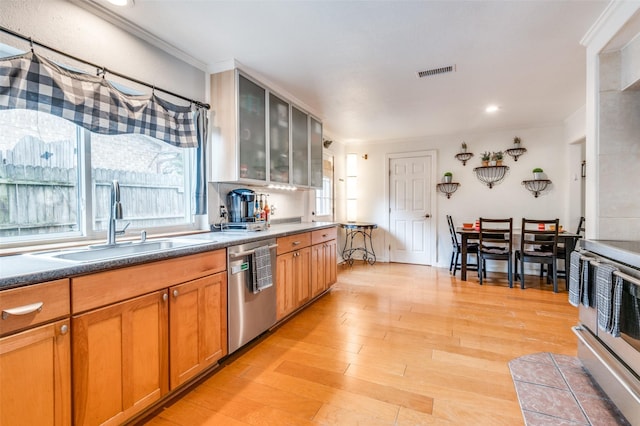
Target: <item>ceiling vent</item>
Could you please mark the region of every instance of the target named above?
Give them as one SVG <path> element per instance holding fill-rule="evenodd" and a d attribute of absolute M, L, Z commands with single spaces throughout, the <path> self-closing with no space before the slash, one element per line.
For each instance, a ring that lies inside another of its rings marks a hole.
<path fill-rule="evenodd" d="M 456 71 L 456 67 L 455 65 L 452 65 L 443 67 L 437 68 L 435 68 L 427 70 L 419 71 L 416 73 L 418 77 L 418 78 L 422 78 L 436 75 L 445 73 L 454 72 Z"/>

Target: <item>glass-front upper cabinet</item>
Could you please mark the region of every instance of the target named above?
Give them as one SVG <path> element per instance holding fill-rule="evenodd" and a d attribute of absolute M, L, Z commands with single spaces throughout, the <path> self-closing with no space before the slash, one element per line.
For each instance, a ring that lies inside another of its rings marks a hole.
<path fill-rule="evenodd" d="M 239 86 L 238 95 L 239 103 L 238 114 L 239 160 L 240 178 L 266 180 L 266 130 L 265 126 L 266 118 L 266 90 L 243 76 L 239 74 Z"/>
<path fill-rule="evenodd" d="M 309 186 L 309 142 L 308 115 L 295 107 L 292 107 L 292 136 L 293 178 L 292 182 L 294 185 Z"/>
<path fill-rule="evenodd" d="M 303 110 L 292 106 L 290 102 L 274 93 L 267 87 L 238 69 L 211 74 L 211 141 L 209 177 L 212 182 L 241 182 L 260 185 L 272 182 L 278 184 L 320 188 L 322 184 L 322 123 Z"/>
<path fill-rule="evenodd" d="M 288 184 L 290 177 L 290 119 L 289 104 L 272 93 L 269 93 L 269 132 L 270 162 L 270 181 L 278 183 Z"/>
<path fill-rule="evenodd" d="M 309 124 L 311 157 L 311 187 L 318 188 L 322 188 L 323 184 L 322 180 L 323 178 L 323 152 L 322 129 L 322 123 L 310 116 Z"/>

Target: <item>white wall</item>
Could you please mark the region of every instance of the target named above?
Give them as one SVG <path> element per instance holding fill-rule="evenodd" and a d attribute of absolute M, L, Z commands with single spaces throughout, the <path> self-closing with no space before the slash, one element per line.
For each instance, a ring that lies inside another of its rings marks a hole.
<path fill-rule="evenodd" d="M 0 25 L 79 58 L 195 100 L 205 101 L 205 72 L 183 62 L 163 51 L 65 0 L 1 0 Z M 29 43 L 15 37 L 0 32 L 0 42 L 25 50 L 29 50 Z M 83 65 L 71 63 L 68 59 L 61 58 L 52 52 L 36 46 L 35 51 L 48 58 L 61 60 L 65 63 L 76 66 L 91 73 L 96 72 Z M 140 89 L 128 81 L 119 81 L 130 87 Z M 116 81 L 120 80 L 107 74 L 107 78 Z"/>
<path fill-rule="evenodd" d="M 640 101 L 638 92 L 619 92 L 637 72 L 622 75 L 620 50 L 640 32 L 640 2 L 610 2 L 610 4 L 581 42 L 587 47 L 586 146 L 587 174 L 586 183 L 586 239 L 608 239 L 637 240 L 640 236 L 640 204 L 638 200 L 639 190 L 637 184 L 640 173 L 637 166 L 639 157 L 637 139 L 637 115 L 640 111 Z M 628 52 L 633 55 L 637 49 L 632 45 Z"/>
<path fill-rule="evenodd" d="M 438 256 L 437 265 L 443 267 L 448 266 L 451 247 L 445 215 L 451 214 L 456 224 L 474 220 L 479 217 L 513 217 L 516 228 L 520 226 L 521 218 L 559 218 L 562 224 L 566 224 L 570 219 L 566 213 L 565 204 L 569 175 L 566 166 L 568 149 L 564 137 L 564 126 L 557 126 L 500 131 L 485 133 L 426 137 L 420 140 L 400 141 L 381 141 L 368 146 L 351 144 L 344 151 L 358 153 L 359 187 L 358 220 L 377 223 L 379 227 L 374 233 L 374 248 L 380 261 L 388 261 L 387 241 L 389 228 L 385 209 L 388 201 L 384 199 L 385 173 L 385 158 L 386 154 L 430 150 L 438 150 L 437 176 L 441 176 L 446 171 L 452 171 L 454 180 L 462 184 L 449 200 L 442 193 L 437 196 L 437 205 L 433 207 L 431 220 L 437 220 Z M 476 178 L 472 168 L 480 165 L 479 155 L 483 151 L 502 151 L 511 147 L 514 135 L 522 138 L 522 144 L 528 151 L 516 161 L 506 156 L 505 163 L 510 169 L 505 179 L 499 184 L 490 189 Z M 536 198 L 521 185 L 522 180 L 531 179 L 533 167 L 541 167 L 553 183 L 549 189 Z M 461 141 L 466 141 L 470 151 L 476 155 L 464 165 L 453 156 L 459 151 Z M 361 159 L 364 154 L 368 156 L 367 160 Z"/>

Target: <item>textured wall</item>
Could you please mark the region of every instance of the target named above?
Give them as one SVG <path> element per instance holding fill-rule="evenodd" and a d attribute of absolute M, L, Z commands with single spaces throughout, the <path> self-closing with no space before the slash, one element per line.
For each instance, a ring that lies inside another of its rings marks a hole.
<path fill-rule="evenodd" d="M 640 169 L 638 165 L 640 161 L 640 92 L 633 90 L 622 91 L 621 88 L 629 84 L 630 73 L 624 71 L 621 51 L 600 54 L 599 129 L 599 148 L 597 154 L 598 184 L 598 206 L 599 228 L 598 239 L 633 240 L 640 240 Z"/>
<path fill-rule="evenodd" d="M 140 39 L 65 0 L 1 0 L 0 25 L 20 33 L 55 48 L 96 64 L 190 98 L 204 101 L 206 96 L 205 85 L 205 72 L 185 63 Z M 0 42 L 25 50 L 29 48 L 29 44 L 17 38 L 0 33 Z M 37 51 L 53 59 L 58 59 L 57 55 L 47 50 L 36 47 Z M 96 71 L 83 65 L 77 67 L 92 73 Z M 138 89 L 133 83 L 122 82 L 128 86 Z M 62 59 L 66 64 L 77 65 L 66 59 Z"/>

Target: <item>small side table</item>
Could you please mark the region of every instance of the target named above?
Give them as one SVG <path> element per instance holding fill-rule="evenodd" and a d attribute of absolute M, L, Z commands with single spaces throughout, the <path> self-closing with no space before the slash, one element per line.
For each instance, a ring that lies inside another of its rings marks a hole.
<path fill-rule="evenodd" d="M 344 247 L 342 251 L 342 256 L 345 262 L 352 266 L 354 261 L 354 253 L 358 252 L 362 252 L 362 260 L 372 265 L 376 262 L 376 256 L 373 248 L 371 235 L 373 230 L 377 228 L 377 224 L 361 222 L 348 222 L 344 223 L 340 223 L 340 227 L 345 229 L 346 235 Z M 354 240 L 358 235 L 362 235 L 362 245 L 354 244 Z"/>

